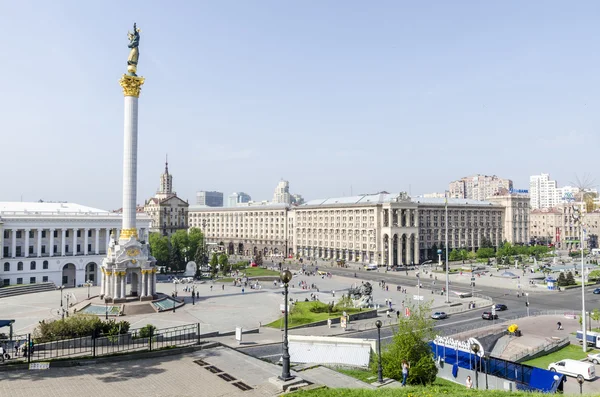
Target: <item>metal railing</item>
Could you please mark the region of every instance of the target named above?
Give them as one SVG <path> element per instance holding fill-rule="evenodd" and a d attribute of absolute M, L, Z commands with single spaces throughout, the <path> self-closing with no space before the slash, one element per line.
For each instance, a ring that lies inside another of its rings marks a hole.
<path fill-rule="evenodd" d="M 151 351 L 174 347 L 197 345 L 201 343 L 201 324 L 197 323 L 161 329 L 135 329 L 125 333 L 110 335 L 103 334 L 86 336 L 68 339 L 37 343 L 32 334 L 16 335 L 10 340 L 0 340 L 10 357 L 9 361 L 17 360 L 29 362 L 42 361 L 64 358 L 89 357 L 97 357 L 139 351 Z"/>
<path fill-rule="evenodd" d="M 534 355 L 547 350 L 558 347 L 562 347 L 570 343 L 568 336 L 558 341 L 551 342 L 539 346 L 535 348 L 527 349 L 511 356 L 509 360 L 515 362 L 520 360 L 525 357 Z"/>

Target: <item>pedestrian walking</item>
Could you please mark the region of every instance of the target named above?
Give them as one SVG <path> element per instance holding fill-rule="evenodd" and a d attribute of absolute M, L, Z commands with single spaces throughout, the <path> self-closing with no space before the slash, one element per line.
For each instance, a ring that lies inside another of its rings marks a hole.
<path fill-rule="evenodd" d="M 224 283 L 222 286 L 222 290 L 224 291 Z"/>
<path fill-rule="evenodd" d="M 210 289 L 210 291 L 213 291 L 213 287 L 211 284 Z"/>
<path fill-rule="evenodd" d="M 402 381 L 401 385 L 404 386 L 406 386 L 407 379 L 409 371 L 410 366 L 408 362 L 405 360 L 403 360 L 402 363 Z"/>
<path fill-rule="evenodd" d="M 557 322 L 557 330 L 562 330 L 563 328 L 562 329 L 562 324 L 559 320 L 559 322 Z"/>

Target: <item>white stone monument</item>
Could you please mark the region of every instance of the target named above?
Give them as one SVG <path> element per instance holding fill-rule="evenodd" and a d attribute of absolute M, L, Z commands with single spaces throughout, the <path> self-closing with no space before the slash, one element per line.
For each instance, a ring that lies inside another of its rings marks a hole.
<path fill-rule="evenodd" d="M 138 58 L 139 30 L 134 23 L 134 32 L 129 34 L 131 52 L 128 61 L 128 73 L 123 75 L 120 82 L 125 97 L 123 179 L 123 196 L 122 229 L 118 240 L 112 234 L 106 258 L 103 261 L 101 268 L 102 274 L 101 297 L 110 302 L 116 303 L 126 301 L 127 296 L 135 297 L 141 300 L 151 300 L 155 298 L 156 292 L 156 260 L 150 255 L 148 244 L 139 242 L 136 224 L 137 168 L 138 103 L 141 87 L 144 83 L 145 79 L 136 75 Z M 127 289 L 127 282 L 128 278 L 131 285 L 129 293 Z"/>

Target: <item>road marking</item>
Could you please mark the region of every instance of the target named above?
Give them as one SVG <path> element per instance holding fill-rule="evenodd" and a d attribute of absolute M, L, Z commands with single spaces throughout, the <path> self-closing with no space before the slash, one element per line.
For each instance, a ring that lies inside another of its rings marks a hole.
<path fill-rule="evenodd" d="M 261 356 L 258 358 L 267 358 L 271 357 L 282 356 L 282 353 L 277 353 L 279 354 L 274 354 Z"/>

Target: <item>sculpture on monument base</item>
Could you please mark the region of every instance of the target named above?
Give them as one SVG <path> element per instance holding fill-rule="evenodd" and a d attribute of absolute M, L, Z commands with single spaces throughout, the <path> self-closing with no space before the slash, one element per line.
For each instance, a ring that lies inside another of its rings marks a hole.
<path fill-rule="evenodd" d="M 131 76 L 136 76 L 137 66 L 139 58 L 139 48 L 140 35 L 141 29 L 137 28 L 135 22 L 133 28 L 133 33 L 128 32 L 128 37 L 130 42 L 128 46 L 131 49 L 129 54 L 128 61 L 128 71 Z"/>
<path fill-rule="evenodd" d="M 373 290 L 372 286 L 368 281 L 358 286 L 350 288 L 348 292 L 349 297 L 353 300 L 354 307 L 358 308 L 362 308 L 369 307 L 372 303 L 372 290 Z"/>

